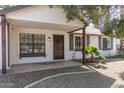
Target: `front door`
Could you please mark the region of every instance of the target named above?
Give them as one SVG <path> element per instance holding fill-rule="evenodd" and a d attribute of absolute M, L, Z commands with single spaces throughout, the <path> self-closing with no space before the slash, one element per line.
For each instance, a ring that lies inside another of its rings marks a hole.
<path fill-rule="evenodd" d="M 54 56 L 54 60 L 60 59 L 64 59 L 64 36 L 62 35 L 54 35 L 53 38 L 53 50 Z"/>

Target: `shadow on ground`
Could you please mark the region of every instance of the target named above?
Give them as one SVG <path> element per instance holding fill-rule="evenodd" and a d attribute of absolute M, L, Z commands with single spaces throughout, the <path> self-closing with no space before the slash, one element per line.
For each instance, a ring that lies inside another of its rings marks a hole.
<path fill-rule="evenodd" d="M 120 61 L 124 61 L 124 58 L 108 58 L 104 61 L 107 63 L 108 62 L 115 62 Z"/>
<path fill-rule="evenodd" d="M 51 78 L 45 80 L 36 84 L 33 86 L 31 87 L 36 88 L 110 88 L 115 81 L 115 80 L 111 78 L 96 72 L 90 72 L 92 73 L 88 73 L 72 74 L 64 75 Z"/>
<path fill-rule="evenodd" d="M 95 69 L 107 69 L 107 67 L 103 65 L 99 65 L 99 64 L 89 64 L 89 65 L 86 65 L 90 69 L 94 71 L 96 71 Z M 94 68 L 96 68 L 94 69 Z"/>
<path fill-rule="evenodd" d="M 88 71 L 88 69 L 82 68 L 78 66 L 74 67 L 69 67 L 57 69 L 48 70 L 36 71 L 23 73 L 13 74 L 9 74 L 1 76 L 0 77 L 0 87 L 6 88 L 6 87 L 10 88 L 11 87 L 18 88 L 22 88 L 29 84 L 34 82 L 45 77 L 47 77 L 53 75 L 59 74 L 62 73 L 73 72 Z"/>

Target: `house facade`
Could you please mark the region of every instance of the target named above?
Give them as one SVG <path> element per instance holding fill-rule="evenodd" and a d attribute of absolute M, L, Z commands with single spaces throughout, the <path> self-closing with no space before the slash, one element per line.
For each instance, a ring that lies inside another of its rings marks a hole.
<path fill-rule="evenodd" d="M 0 11 L 1 19 L 1 26 L 0 37 L 1 35 L 0 42 L 0 69 L 4 68 L 6 66 L 7 69 L 11 68 L 11 65 L 17 64 L 34 63 L 56 61 L 68 60 L 77 59 L 81 59 L 82 57 L 81 46 L 80 46 L 82 42 L 82 33 L 80 30 L 76 32 L 72 33 L 68 33 L 76 29 L 83 27 L 83 24 L 77 20 L 71 21 L 72 22 L 67 22 L 66 16 L 62 8 L 58 7 L 51 8 L 48 6 L 15 6 L 11 8 L 3 10 Z M 96 28 L 91 24 L 86 29 L 86 45 L 88 44 L 92 44 L 96 46 L 103 55 L 107 56 L 111 56 L 116 54 L 116 38 L 114 38 L 108 37 L 103 35 L 100 30 Z M 89 58 L 88 54 L 86 57 Z"/>

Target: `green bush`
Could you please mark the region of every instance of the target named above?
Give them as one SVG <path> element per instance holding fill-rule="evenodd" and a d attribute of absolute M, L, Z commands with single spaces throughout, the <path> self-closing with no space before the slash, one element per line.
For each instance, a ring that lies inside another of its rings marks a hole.
<path fill-rule="evenodd" d="M 86 47 L 85 52 L 86 50 L 86 54 L 90 54 L 91 56 L 90 60 L 91 58 L 91 60 L 89 61 L 94 62 L 94 56 L 98 56 L 99 60 L 105 60 L 106 59 L 105 56 L 104 56 L 98 51 L 97 47 L 91 44 L 90 44 Z"/>
<path fill-rule="evenodd" d="M 99 57 L 100 60 L 105 60 L 107 58 L 105 56 L 101 55 Z"/>

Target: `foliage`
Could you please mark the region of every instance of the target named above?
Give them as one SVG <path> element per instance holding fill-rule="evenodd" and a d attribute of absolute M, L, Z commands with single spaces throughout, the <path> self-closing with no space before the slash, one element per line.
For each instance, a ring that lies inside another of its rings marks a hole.
<path fill-rule="evenodd" d="M 67 5 L 63 6 L 64 11 L 66 14 L 67 21 L 72 21 L 76 19 L 78 19 L 80 21 L 86 26 L 91 22 L 95 24 L 98 24 L 99 19 L 104 13 L 105 15 L 105 13 L 107 10 L 107 6 L 93 5 Z"/>
<path fill-rule="evenodd" d="M 113 25 L 110 23 L 114 23 L 109 21 L 110 17 L 108 16 L 106 16 L 104 20 L 103 33 L 108 36 L 111 36 L 112 35 L 113 27 L 112 29 Z"/>
<path fill-rule="evenodd" d="M 122 18 L 119 20 L 114 19 L 111 21 L 107 20 L 109 19 L 107 17 L 105 21 L 103 33 L 108 36 L 111 36 L 116 37 L 122 39 L 124 38 L 124 17 L 120 17 Z"/>
<path fill-rule="evenodd" d="M 124 52 L 123 51 L 118 54 L 112 57 L 115 58 L 124 58 Z"/>
<path fill-rule="evenodd" d="M 12 5 L 0 5 L 0 8 L 4 8 L 2 9 L 8 8 L 14 6 Z"/>
<path fill-rule="evenodd" d="M 124 37 L 124 16 L 122 16 L 118 24 L 118 31 L 116 33 L 118 38 L 119 38 L 123 39 Z"/>
<path fill-rule="evenodd" d="M 107 58 L 105 56 L 101 55 L 99 55 L 99 59 L 101 60 L 105 60 Z"/>
<path fill-rule="evenodd" d="M 124 38 L 124 16 L 123 16 L 119 19 L 115 19 L 115 18 L 111 20 L 110 21 L 110 17 L 108 14 L 104 19 L 104 24 L 103 29 L 102 29 L 104 34 L 108 36 L 116 37 L 122 39 Z"/>
<path fill-rule="evenodd" d="M 100 60 L 105 60 L 106 59 L 98 50 L 94 45 L 90 44 L 85 48 L 87 49 L 85 49 L 87 54 L 95 55 L 99 57 Z"/>
<path fill-rule="evenodd" d="M 97 49 L 94 45 L 90 44 L 86 47 L 86 53 L 94 53 L 98 54 L 98 53 Z"/>
<path fill-rule="evenodd" d="M 117 19 L 115 18 L 112 20 L 110 20 L 111 15 L 109 11 L 111 10 L 113 6 L 104 5 L 62 5 L 64 6 L 60 6 L 64 9 L 64 11 L 66 14 L 67 21 L 72 21 L 76 19 L 82 22 L 82 25 L 84 25 L 84 27 L 88 26 L 89 23 L 93 23 L 96 27 L 101 28 L 101 25 L 102 25 L 102 29 L 100 30 L 103 30 L 103 33 L 108 36 L 120 38 L 122 38 L 120 39 L 124 38 L 124 17 L 121 17 L 121 19 Z M 103 23 L 104 24 L 99 25 L 100 23 L 99 24 L 101 18 L 104 18 L 104 21 Z M 113 7 L 117 8 L 117 6 L 115 6 Z"/>

